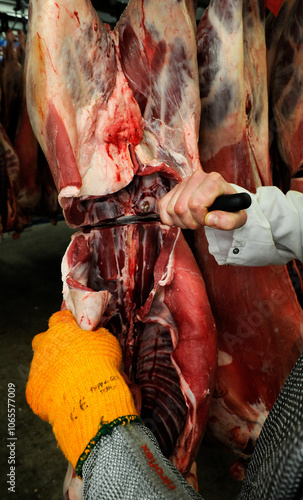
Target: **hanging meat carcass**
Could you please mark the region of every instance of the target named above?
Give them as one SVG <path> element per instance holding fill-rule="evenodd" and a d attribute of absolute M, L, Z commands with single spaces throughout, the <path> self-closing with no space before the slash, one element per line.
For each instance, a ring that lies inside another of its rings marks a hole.
<path fill-rule="evenodd" d="M 18 156 L 20 165 L 19 187 L 18 191 L 17 200 L 19 211 L 23 213 L 25 219 L 30 222 L 33 216 L 48 217 L 54 223 L 56 223 L 57 218 L 61 211 L 58 201 L 58 194 L 46 160 L 32 129 L 28 114 L 26 102 L 26 97 L 24 92 L 21 109 L 19 111 L 19 120 L 14 143 L 14 148 Z"/>
<path fill-rule="evenodd" d="M 290 14 L 293 8 L 294 4 L 296 0 L 288 0 L 286 1 L 282 1 L 279 9 L 275 12 L 269 12 L 266 17 L 265 27 L 266 45 L 267 74 L 268 91 L 270 91 L 270 85 L 271 85 L 273 69 L 277 53 L 278 44 L 282 34 L 286 26 L 289 22 Z"/>
<path fill-rule="evenodd" d="M 131 0 L 113 33 L 101 22 L 89 1 L 59 1 L 31 0 L 26 67 L 28 108 L 34 132 L 47 158 L 59 192 L 59 197 L 67 223 L 73 227 L 83 227 L 74 236 L 63 260 L 64 302 L 84 329 L 92 329 L 99 324 L 106 326 L 119 338 L 123 352 L 125 374 L 141 396 L 141 414 L 145 423 L 152 428 L 166 455 L 170 457 L 183 474 L 187 473 L 198 450 L 206 422 L 216 366 L 216 331 L 203 280 L 194 258 L 179 229 L 166 227 L 158 223 L 136 222 L 136 217 L 157 212 L 157 200 L 183 177 L 200 168 L 197 142 L 200 114 L 200 106 L 195 35 L 195 8 L 190 0 L 151 1 Z M 133 224 L 119 225 L 120 216 L 131 216 Z"/>
<path fill-rule="evenodd" d="M 27 111 L 25 96 L 24 67 L 24 61 L 26 42 L 26 38 L 23 32 L 18 31 L 18 42 L 13 32 L 9 29 L 6 34 L 7 43 L 1 70 L 1 86 L 3 90 L 1 101 L 1 114 L 6 134 L 5 142 L 9 141 L 18 162 L 18 179 L 14 178 L 13 185 L 10 189 L 14 196 L 14 211 L 18 216 L 14 223 L 2 224 L 2 231 L 9 231 L 15 229 L 14 236 L 20 233 L 31 220 L 33 216 L 48 217 L 55 221 L 61 210 L 58 203 L 56 188 L 44 156 L 39 148 L 37 140 L 32 130 Z M 12 203 L 2 195 L 2 211 L 11 211 Z M 5 191 L 7 182 L 2 174 L 2 183 L 1 190 Z M 4 209 L 5 202 L 10 204 Z"/>
<path fill-rule="evenodd" d="M 266 20 L 267 62 L 268 74 L 268 87 L 270 91 L 270 135 L 272 139 L 271 148 L 271 154 L 273 158 L 273 178 L 276 184 L 285 192 L 289 189 L 297 190 L 303 192 L 303 123 L 302 119 L 303 101 L 302 83 L 303 73 L 303 1 L 289 0 L 283 2 L 277 17 L 269 14 Z M 297 282 L 296 291 L 301 306 L 303 306 L 303 272 L 302 263 L 293 261 L 288 264 L 288 269 L 293 281 Z"/>
<path fill-rule="evenodd" d="M 303 192 L 303 96 L 303 4 L 302 0 L 293 0 L 289 2 L 284 1 L 282 12 L 284 23 L 283 29 L 276 43 L 276 50 L 270 82 L 271 105 L 274 119 L 274 131 L 279 152 L 289 174 L 291 188 Z M 273 24 L 272 31 L 277 32 L 282 21 L 278 17 Z"/>
<path fill-rule="evenodd" d="M 288 0 L 287 2 L 283 2 L 277 14 L 269 12 L 266 17 L 265 30 L 267 54 L 266 56 L 267 64 L 267 82 L 269 97 L 270 100 L 270 92 L 274 66 L 276 58 L 278 45 L 281 36 L 288 22 L 291 11 L 294 4 L 295 0 Z M 281 157 L 277 143 L 277 128 L 275 122 L 273 109 L 270 101 L 269 103 L 269 144 L 272 161 L 272 171 L 273 183 L 285 192 L 290 188 L 290 173 L 289 169 Z"/>
<path fill-rule="evenodd" d="M 0 235 L 5 231 L 14 231 L 13 236 L 17 237 L 18 233 L 22 230 L 24 223 L 23 219 L 18 210 L 17 197 L 20 169 L 18 157 L 1 123 L 0 124 Z"/>
<path fill-rule="evenodd" d="M 27 215 L 28 219 L 34 214 L 38 215 L 41 197 L 41 185 L 38 174 L 38 143 L 32 130 L 27 111 L 25 96 L 23 96 L 22 103 L 18 112 L 19 121 L 14 143 L 16 152 L 18 156 L 20 164 L 20 178 L 18 194 L 18 203 L 23 213 Z"/>
<path fill-rule="evenodd" d="M 18 210 L 17 197 L 20 179 L 20 166 L 19 159 L 2 123 L 0 123 L 0 234 L 2 235 L 3 232 L 13 230 L 15 238 L 22 229 L 23 222 Z M 1 83 L 0 98 L 1 106 L 0 113 L 5 116 L 6 112 L 3 109 L 3 92 L 6 96 L 7 88 L 3 88 L 3 82 L 6 82 L 7 77 L 10 73 L 14 76 L 17 76 L 17 88 L 18 86 L 18 80 L 20 73 L 20 66 L 18 62 L 14 57 L 12 38 L 12 33 L 8 32 L 8 43 L 6 49 L 6 57 L 9 62 L 8 67 L 1 68 Z"/>
<path fill-rule="evenodd" d="M 15 137 L 22 104 L 23 88 L 23 68 L 19 58 L 19 53 L 17 49 L 17 42 L 14 34 L 10 29 L 6 33 L 6 45 L 2 65 L 1 76 L 2 98 L 2 104 L 1 108 L 2 116 L 2 122 L 8 136 L 12 144 L 14 144 Z"/>
<path fill-rule="evenodd" d="M 203 230 L 195 232 L 197 257 L 205 280 L 218 331 L 218 367 L 215 392 L 210 411 L 209 428 L 215 438 L 243 456 L 247 456 L 251 453 L 264 421 L 278 394 L 282 385 L 303 348 L 303 316 L 286 267 L 219 267 L 208 252 Z M 269 155 L 268 100 L 266 72 L 265 17 L 265 2 L 251 0 L 212 0 L 199 25 L 197 35 L 201 101 L 200 156 L 203 167 L 207 172 L 218 171 L 228 180 L 253 191 L 260 185 L 271 184 L 271 168 Z M 241 474 L 235 466 L 234 473 Z"/>
<path fill-rule="evenodd" d="M 21 30 L 18 30 L 18 58 L 22 66 L 24 66 L 25 59 L 26 41 L 26 37 L 25 33 Z"/>

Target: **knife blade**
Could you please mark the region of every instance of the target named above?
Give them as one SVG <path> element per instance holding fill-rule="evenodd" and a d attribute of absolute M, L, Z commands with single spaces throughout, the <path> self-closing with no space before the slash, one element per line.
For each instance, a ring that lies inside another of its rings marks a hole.
<path fill-rule="evenodd" d="M 233 194 L 221 195 L 215 199 L 214 203 L 208 208 L 208 211 L 213 211 L 217 210 L 229 212 L 235 212 L 244 209 L 248 208 L 251 204 L 251 198 L 249 194 L 244 192 L 242 193 L 237 193 Z M 86 226 L 82 229 L 90 229 L 104 227 L 111 227 L 132 224 L 140 223 L 161 222 L 160 214 L 154 213 L 150 213 L 145 215 L 138 215 L 122 216 L 114 219 L 103 221 L 96 225 L 92 226 Z"/>

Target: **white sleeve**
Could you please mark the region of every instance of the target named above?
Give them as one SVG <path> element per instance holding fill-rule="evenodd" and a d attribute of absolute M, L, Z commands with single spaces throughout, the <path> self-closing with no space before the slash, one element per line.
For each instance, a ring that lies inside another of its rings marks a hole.
<path fill-rule="evenodd" d="M 226 264 L 248 266 L 283 265 L 293 259 L 303 260 L 303 194 L 296 191 L 290 191 L 285 195 L 277 187 L 267 186 L 258 188 L 256 194 L 250 193 L 252 200 L 252 205 L 247 210 L 247 221 L 245 225 L 233 231 L 222 231 L 206 227 L 205 231 L 209 245 L 209 250 L 219 264 Z M 248 192 L 239 186 L 233 185 L 238 192 Z"/>

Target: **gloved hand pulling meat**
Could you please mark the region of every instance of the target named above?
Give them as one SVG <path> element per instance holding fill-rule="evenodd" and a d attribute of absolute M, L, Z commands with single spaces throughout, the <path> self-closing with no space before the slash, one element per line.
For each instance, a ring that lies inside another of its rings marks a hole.
<path fill-rule="evenodd" d="M 200 495 L 193 489 L 169 460 L 164 457 L 155 438 L 149 429 L 144 426 L 137 413 L 131 393 L 121 374 L 121 350 L 117 339 L 104 328 L 100 328 L 95 331 L 85 331 L 80 329 L 69 310 L 56 313 L 49 319 L 49 330 L 36 336 L 33 340 L 34 355 L 26 390 L 27 401 L 34 412 L 52 425 L 55 436 L 61 449 L 78 474 L 83 480 L 83 495 L 85 500 L 124 500 L 134 498 L 140 500 L 201 499 Z"/>
<path fill-rule="evenodd" d="M 34 413 L 51 424 L 58 443 L 65 456 L 76 469 L 77 473 L 81 473 L 82 464 L 98 439 L 98 436 L 110 431 L 112 427 L 120 423 L 139 419 L 131 394 L 121 374 L 121 350 L 117 339 L 107 330 L 103 328 L 90 332 L 81 330 L 69 311 L 61 311 L 53 314 L 49 321 L 49 329 L 45 332 L 35 336 L 32 343 L 34 352 L 26 392 L 27 400 Z"/>

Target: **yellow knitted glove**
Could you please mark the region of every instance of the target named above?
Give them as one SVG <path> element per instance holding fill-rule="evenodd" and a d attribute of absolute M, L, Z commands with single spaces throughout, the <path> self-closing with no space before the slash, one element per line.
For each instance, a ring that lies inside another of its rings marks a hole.
<path fill-rule="evenodd" d="M 130 391 L 121 374 L 121 349 L 118 341 L 108 330 L 101 328 L 92 332 L 80 329 L 69 311 L 61 311 L 54 314 L 49 321 L 49 329 L 33 338 L 34 354 L 26 390 L 26 398 L 34 413 L 51 424 L 58 443 L 64 454 L 74 467 L 78 463 L 76 471 L 81 474 L 82 464 L 98 438 L 114 425 L 128 421 L 137 420 L 137 412 Z"/>

